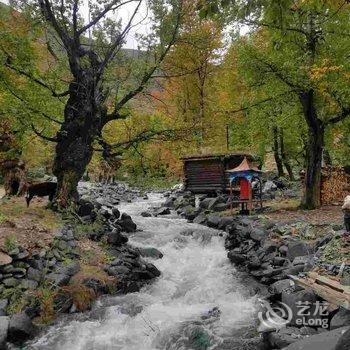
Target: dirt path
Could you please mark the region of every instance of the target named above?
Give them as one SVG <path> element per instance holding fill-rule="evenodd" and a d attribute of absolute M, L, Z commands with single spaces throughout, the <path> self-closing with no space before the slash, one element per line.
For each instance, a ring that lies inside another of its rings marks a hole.
<path fill-rule="evenodd" d="M 266 216 L 270 218 L 271 220 L 283 223 L 287 223 L 289 221 L 301 221 L 308 222 L 312 224 L 322 225 L 329 224 L 343 224 L 343 213 L 340 206 L 326 206 L 315 210 L 298 210 L 300 209 L 292 210 L 278 210 L 272 213 L 268 213 Z"/>

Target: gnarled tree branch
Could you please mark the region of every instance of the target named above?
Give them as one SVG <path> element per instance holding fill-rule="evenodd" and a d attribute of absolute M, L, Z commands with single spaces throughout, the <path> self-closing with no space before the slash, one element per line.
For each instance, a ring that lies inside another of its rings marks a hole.
<path fill-rule="evenodd" d="M 56 143 L 58 142 L 57 138 L 49 137 L 42 134 L 42 133 L 44 130 L 44 129 L 40 132 L 37 130 L 33 124 L 31 124 L 31 127 L 34 133 L 38 136 L 45 140 L 50 142 L 54 142 Z"/>

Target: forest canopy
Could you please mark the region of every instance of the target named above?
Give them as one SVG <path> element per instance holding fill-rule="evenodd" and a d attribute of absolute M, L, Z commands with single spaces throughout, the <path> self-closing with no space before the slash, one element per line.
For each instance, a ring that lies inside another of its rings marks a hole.
<path fill-rule="evenodd" d="M 89 19 L 85 18 L 83 1 L 59 1 L 49 0 L 12 2 L 10 7 L 2 5 L 0 17 L 0 77 L 1 159 L 23 159 L 31 172 L 52 172 L 59 181 L 58 202 L 64 206 L 76 195 L 76 185 L 86 171 L 94 178 L 104 172 L 122 179 L 144 178 L 177 182 L 182 176 L 181 158 L 186 155 L 246 151 L 259 156 L 267 169 L 271 171 L 271 159 L 278 175 L 296 179 L 301 171 L 306 171 L 304 205 L 309 209 L 320 205 L 319 191 L 322 162 L 345 166 L 349 164 L 350 84 L 350 6 L 348 1 L 307 0 L 251 1 L 180 0 L 164 1 L 91 1 Z M 147 16 L 149 32 L 136 35 L 137 51 L 125 47 L 129 32 L 141 22 Z M 132 4 L 129 20 L 121 20 L 118 11 Z"/>

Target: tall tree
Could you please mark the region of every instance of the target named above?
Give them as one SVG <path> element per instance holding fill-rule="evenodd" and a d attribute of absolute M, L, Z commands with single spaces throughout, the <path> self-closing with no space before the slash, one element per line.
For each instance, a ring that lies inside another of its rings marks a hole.
<path fill-rule="evenodd" d="M 44 75 L 31 71 L 20 62 L 5 52 L 6 56 L 5 65 L 8 69 L 36 83 L 39 87 L 49 90 L 52 96 L 64 101 L 63 119 L 55 136 L 45 138 L 56 143 L 56 147 L 53 173 L 57 176 L 58 186 L 56 201 L 59 206 L 66 207 L 72 199 L 77 198 L 77 185 L 92 157 L 94 142 L 101 141 L 104 126 L 111 121 L 128 118 L 128 107 L 131 101 L 148 86 L 158 68 L 174 44 L 180 27 L 182 14 L 182 0 L 161 1 L 155 0 L 115 0 L 96 2 L 90 5 L 90 18 L 87 22 L 83 15 L 84 9 L 83 2 L 79 0 L 70 1 L 40 0 L 22 2 L 22 10 L 34 16 L 38 16 L 47 27 L 48 47 L 54 58 L 66 63 L 69 74 L 64 72 L 56 78 L 56 84 L 46 80 Z M 143 38 L 144 47 L 143 57 L 133 64 L 128 56 L 123 55 L 122 48 L 128 34 L 146 14 L 146 6 L 151 11 L 153 20 L 151 36 Z M 132 14 L 126 22 L 121 19 L 120 11 L 126 6 L 132 6 Z M 67 89 L 57 91 L 56 88 L 67 85 Z"/>
<path fill-rule="evenodd" d="M 164 92 L 162 96 L 167 109 L 166 113 L 173 113 L 176 117 L 178 123 L 188 128 L 190 134 L 192 134 L 193 140 L 192 146 L 195 146 L 195 152 L 201 152 L 208 148 L 212 148 L 215 144 L 213 134 L 215 121 L 216 89 L 216 80 L 220 69 L 219 65 L 220 51 L 222 47 L 222 26 L 217 22 L 210 20 L 202 20 L 198 17 L 195 3 L 191 1 L 186 1 L 186 15 L 184 16 L 183 29 L 176 45 L 172 53 L 168 57 L 164 64 L 165 76 Z"/>
<path fill-rule="evenodd" d="M 343 121 L 350 115 L 349 94 L 349 79 L 350 65 L 348 53 L 350 46 L 349 38 L 350 34 L 350 6 L 348 1 L 335 1 L 313 0 L 303 1 L 280 0 L 276 1 L 257 1 L 219 2 L 225 6 L 236 21 L 250 27 L 252 31 L 247 40 L 242 40 L 242 60 L 252 88 L 266 98 L 273 99 L 283 94 L 290 95 L 287 104 L 297 102 L 308 129 L 306 153 L 306 173 L 303 203 L 305 207 L 311 209 L 320 206 L 320 195 L 322 156 L 325 143 L 325 134 L 326 130 Z M 213 12 L 217 12 L 220 7 L 210 8 Z"/>

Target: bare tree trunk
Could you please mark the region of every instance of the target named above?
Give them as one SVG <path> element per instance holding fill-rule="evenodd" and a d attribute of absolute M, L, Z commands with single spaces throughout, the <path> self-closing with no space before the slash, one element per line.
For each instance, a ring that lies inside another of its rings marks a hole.
<path fill-rule="evenodd" d="M 280 144 L 281 156 L 283 164 L 285 167 L 288 173 L 289 177 L 291 181 L 294 181 L 294 176 L 293 171 L 288 158 L 287 154 L 285 150 L 284 139 L 284 133 L 282 128 L 281 127 L 279 137 L 280 135 Z"/>
<path fill-rule="evenodd" d="M 305 195 L 303 203 L 304 207 L 308 209 L 313 209 L 317 208 L 321 206 L 321 181 L 322 159 L 322 154 L 324 142 L 324 130 L 323 126 L 319 126 L 318 128 L 309 130 L 309 143 L 307 151 L 307 166 L 305 182 Z"/>
<path fill-rule="evenodd" d="M 308 124 L 308 143 L 306 151 L 306 163 L 305 186 L 303 202 L 303 206 L 307 209 L 314 209 L 321 206 L 321 181 L 322 161 L 322 157 L 324 145 L 324 141 L 325 127 L 322 121 L 318 119 L 316 109 L 314 105 L 314 92 L 311 90 L 301 94 L 300 99 L 303 106 L 304 116 Z"/>
<path fill-rule="evenodd" d="M 82 177 L 93 155 L 93 142 L 101 133 L 103 126 L 103 118 L 99 109 L 103 101 L 101 101 L 102 94 L 93 76 L 89 71 L 82 71 L 79 75 L 80 79 L 70 84 L 70 96 L 65 108 L 65 120 L 57 136 L 56 152 L 53 169 L 53 173 L 57 178 L 58 185 L 57 189 L 56 202 L 59 207 L 67 207 L 71 200 L 77 200 L 78 196 L 77 187 L 79 181 Z"/>
<path fill-rule="evenodd" d="M 279 145 L 278 134 L 278 130 L 277 126 L 274 126 L 272 130 L 273 136 L 273 151 L 276 164 L 278 173 L 278 177 L 280 177 L 284 176 L 283 163 L 279 153 Z"/>

